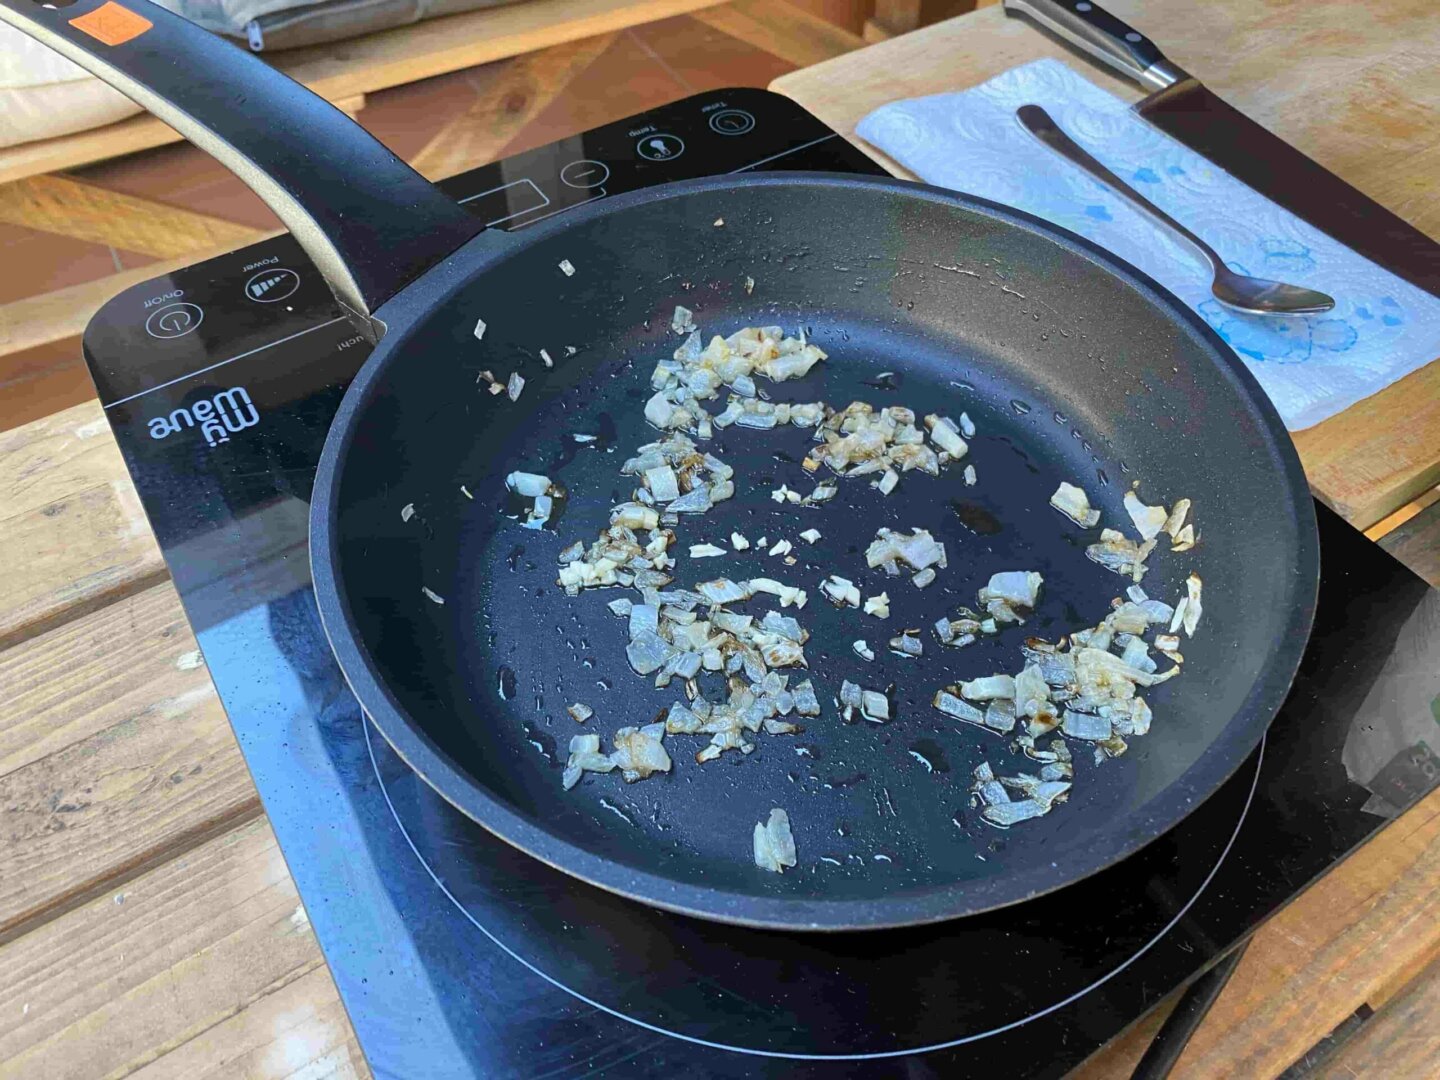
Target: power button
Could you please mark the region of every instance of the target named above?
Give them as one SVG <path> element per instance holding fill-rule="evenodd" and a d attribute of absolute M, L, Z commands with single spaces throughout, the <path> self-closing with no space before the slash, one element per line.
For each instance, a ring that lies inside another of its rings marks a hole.
<path fill-rule="evenodd" d="M 160 339 L 170 339 L 182 337 L 194 331 L 203 320 L 203 310 L 195 304 L 182 302 L 167 305 L 152 312 L 146 320 L 145 329 L 150 336 Z"/>

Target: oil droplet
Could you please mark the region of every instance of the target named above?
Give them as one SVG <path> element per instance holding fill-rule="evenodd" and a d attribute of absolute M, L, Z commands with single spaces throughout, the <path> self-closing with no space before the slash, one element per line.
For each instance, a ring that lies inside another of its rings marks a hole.
<path fill-rule="evenodd" d="M 931 739 L 919 739 L 912 745 L 912 753 L 918 753 L 924 756 L 935 773 L 948 773 L 950 768 L 948 761 L 940 744 Z"/>
<path fill-rule="evenodd" d="M 1062 426 L 1068 422 L 1068 418 L 1063 413 L 1056 411 L 1053 415 L 1054 422 Z"/>
<path fill-rule="evenodd" d="M 1103 467 L 1096 470 L 1097 479 L 1102 486 L 1109 486 L 1109 478 Z"/>
<path fill-rule="evenodd" d="M 1129 475 L 1130 470 L 1127 464 L 1121 459 L 1118 463 L 1118 468 L 1123 475 Z"/>
<path fill-rule="evenodd" d="M 895 372 L 883 372 L 871 380 L 865 380 L 864 384 L 880 390 L 892 391 L 899 390 L 903 382 L 903 376 Z"/>
<path fill-rule="evenodd" d="M 1001 522 L 988 510 L 978 504 L 962 500 L 950 500 L 949 505 L 964 526 L 977 535 L 994 535 L 1002 530 Z"/>
<path fill-rule="evenodd" d="M 1031 406 L 1022 400 L 1017 398 L 1010 401 L 1011 408 L 1019 415 L 1027 415 L 1031 410 Z"/>
<path fill-rule="evenodd" d="M 505 701 L 512 700 L 516 694 L 517 682 L 515 672 L 507 665 L 502 665 L 498 672 L 498 692 L 501 699 Z"/>

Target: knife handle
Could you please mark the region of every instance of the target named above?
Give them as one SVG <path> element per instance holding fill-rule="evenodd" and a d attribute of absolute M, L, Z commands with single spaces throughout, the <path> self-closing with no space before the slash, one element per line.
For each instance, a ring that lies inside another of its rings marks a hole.
<path fill-rule="evenodd" d="M 1152 41 L 1090 0 L 1003 0 L 1003 10 L 1007 16 L 1023 16 L 1069 45 L 1110 66 L 1129 78 L 1151 89 L 1163 89 L 1187 77 L 1186 73 L 1168 61 Z"/>

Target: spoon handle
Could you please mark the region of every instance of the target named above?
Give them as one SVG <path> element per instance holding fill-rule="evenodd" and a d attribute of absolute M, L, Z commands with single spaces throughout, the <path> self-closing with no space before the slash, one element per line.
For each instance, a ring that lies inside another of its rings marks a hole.
<path fill-rule="evenodd" d="M 1218 253 L 1192 232 L 1124 182 L 1066 134 L 1042 107 L 1028 103 L 1017 110 L 1016 115 L 1021 125 L 1047 147 L 1086 172 L 1144 214 L 1178 234 L 1200 251 L 1218 274 L 1226 269 Z"/>

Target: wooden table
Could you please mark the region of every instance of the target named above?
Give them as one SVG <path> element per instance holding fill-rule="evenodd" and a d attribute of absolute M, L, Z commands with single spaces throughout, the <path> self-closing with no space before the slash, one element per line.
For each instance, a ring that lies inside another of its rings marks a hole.
<path fill-rule="evenodd" d="M 92 401 L 0 435 L 0 836 L 0 1077 L 318 1077 L 368 1074 L 102 413 Z M 1339 1075 L 1433 1075 L 1440 1056 L 1440 919 L 1440 799 L 1436 793 L 1343 863 L 1263 928 L 1220 1004 L 1181 1065 L 1181 1075 L 1274 1076 L 1367 1008 L 1377 1013 L 1326 1067 Z M 1270 3 L 1257 13 L 1239 0 L 1151 0 L 1114 6 L 1165 40 L 1176 59 L 1432 233 L 1440 220 L 1440 126 L 1424 119 L 1440 85 L 1422 62 L 1440 40 L 1440 21 L 1416 2 L 1384 4 L 1352 34 L 1337 2 Z M 1439 363 L 1299 438 L 1316 490 L 1364 526 L 1397 509 L 1440 471 Z M 973 81 L 1053 49 L 1039 35 L 988 10 L 783 79 L 778 85 L 846 132 L 871 103 Z M 1122 1076 L 1158 1015 L 1087 1064 L 1086 1076 Z M 1306 120 L 1293 95 L 1303 85 L 1321 94 L 1340 134 Z M 1433 543 L 1423 513 L 1402 525 L 1403 550 L 1422 560 Z"/>

